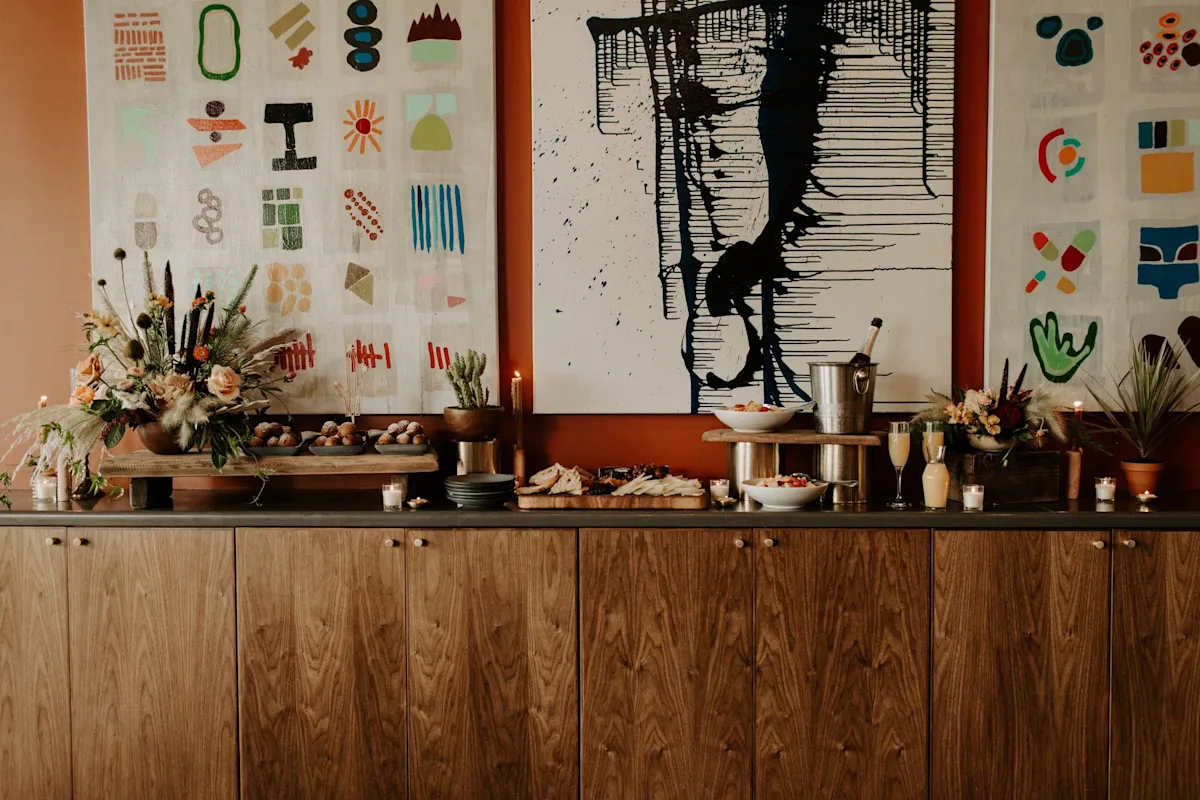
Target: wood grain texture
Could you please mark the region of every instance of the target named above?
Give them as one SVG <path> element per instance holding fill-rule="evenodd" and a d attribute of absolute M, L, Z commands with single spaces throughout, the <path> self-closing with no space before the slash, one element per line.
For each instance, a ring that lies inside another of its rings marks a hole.
<path fill-rule="evenodd" d="M 220 472 L 213 466 L 210 455 L 206 453 L 165 456 L 156 456 L 144 450 L 135 453 L 110 456 L 104 463 L 104 474 L 108 477 L 226 477 L 254 475 L 265 469 L 276 475 L 331 475 L 402 474 L 438 472 L 438 459 L 435 452 L 417 455 L 395 455 L 367 454 L 355 456 L 319 456 L 306 453 L 289 457 L 268 457 L 231 461 Z"/>
<path fill-rule="evenodd" d="M 67 556 L 63 528 L 0 528 L 0 800 L 46 800 L 71 798 L 70 717 L 67 592 Z M 47 545 L 47 538 L 58 539 L 58 545 Z"/>
<path fill-rule="evenodd" d="M 854 531 L 756 531 L 756 690 L 757 798 L 926 798 L 928 787 L 927 764 L 930 620 L 930 533 L 926 530 Z M 765 538 L 774 539 L 774 547 L 762 547 Z"/>
<path fill-rule="evenodd" d="M 404 797 L 406 790 L 407 768 L 404 533 L 375 530 L 238 529 L 236 536 L 242 798 L 363 798 Z"/>
<path fill-rule="evenodd" d="M 725 428 L 703 432 L 701 441 L 721 443 L 736 443 L 740 442 L 770 444 L 823 445 L 878 446 L 886 442 L 887 432 L 877 432 L 862 434 L 824 434 L 809 430 L 783 430 L 759 433 L 744 433 Z"/>
<path fill-rule="evenodd" d="M 208 529 L 74 529 L 68 534 L 89 544 L 68 549 L 71 662 L 72 732 L 75 798 L 234 798 L 237 793 L 237 735 L 233 531 Z"/>
<path fill-rule="evenodd" d="M 536 495 L 518 496 L 516 507 L 523 510 L 544 509 L 636 510 L 652 510 L 656 509 L 675 510 L 703 510 L 709 507 L 709 498 L 706 492 L 703 496 L 690 497 L 604 496 Z"/>
<path fill-rule="evenodd" d="M 410 716 L 410 797 L 466 799 L 575 798 L 578 791 L 578 707 L 576 595 L 576 534 L 574 530 L 408 531 L 409 712 Z"/>
<path fill-rule="evenodd" d="M 1200 575 L 1200 532 L 1118 532 L 1113 557 L 1112 763 L 1110 796 L 1115 800 L 1127 798 L 1192 798 L 1200 796 Z M 1126 541 L 1133 541 L 1136 546 L 1128 549 Z"/>
<path fill-rule="evenodd" d="M 1107 793 L 1110 532 L 1002 531 L 936 531 L 934 549 L 934 603 L 932 773 L 932 798 L 1099 798 Z M 1096 540 L 1107 543 L 1103 550 L 1093 547 Z"/>
<path fill-rule="evenodd" d="M 754 706 L 752 640 L 754 575 L 752 549 L 735 547 L 736 540 L 751 541 L 749 531 L 693 531 L 581 530 L 580 535 L 580 598 L 582 798 L 747 798 L 751 797 Z"/>

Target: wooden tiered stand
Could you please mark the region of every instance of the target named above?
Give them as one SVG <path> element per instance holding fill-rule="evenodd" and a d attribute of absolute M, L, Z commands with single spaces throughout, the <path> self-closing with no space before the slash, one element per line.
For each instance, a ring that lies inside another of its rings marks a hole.
<path fill-rule="evenodd" d="M 438 472 L 437 454 L 431 450 L 421 455 L 396 455 L 366 454 L 354 456 L 320 456 L 307 453 L 288 457 L 266 457 L 233 461 L 218 471 L 213 465 L 209 453 L 161 456 L 145 451 L 112 456 L 103 463 L 101 472 L 108 478 L 131 478 L 130 503 L 133 509 L 142 509 L 165 505 L 171 497 L 174 478 L 233 477 L 253 476 L 265 472 L 272 476 L 365 475 L 392 475 L 405 482 L 409 474 Z"/>

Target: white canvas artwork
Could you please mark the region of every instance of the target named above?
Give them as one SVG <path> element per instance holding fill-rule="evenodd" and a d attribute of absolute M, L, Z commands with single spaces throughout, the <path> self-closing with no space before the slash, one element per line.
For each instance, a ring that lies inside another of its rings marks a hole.
<path fill-rule="evenodd" d="M 953 0 L 681 0 L 586 0 L 576 3 L 532 0 L 535 205 L 534 298 L 535 409 L 539 413 L 698 413 L 749 399 L 789 405 L 809 398 L 808 362 L 847 359 L 856 352 L 873 316 L 885 322 L 874 356 L 881 366 L 875 406 L 889 411 L 913 408 L 931 389 L 948 390 L 950 381 L 954 26 Z"/>
<path fill-rule="evenodd" d="M 1068 13 L 1032 0 L 993 3 L 992 153 L 989 234 L 987 353 L 989 375 L 995 379 L 1005 359 L 1030 365 L 1031 378 L 1063 386 L 1064 400 L 1080 399 L 1095 407 L 1085 387 L 1090 379 L 1109 384 L 1125 372 L 1134 341 L 1156 353 L 1171 345 L 1181 366 L 1193 371 L 1200 362 L 1200 206 L 1198 202 L 1196 154 L 1200 147 L 1200 5 L 1104 0 L 1079 13 Z"/>
<path fill-rule="evenodd" d="M 227 298 L 255 264 L 260 268 L 247 311 L 271 330 L 297 327 L 303 334 L 278 360 L 299 375 L 285 396 L 288 411 L 322 413 L 344 410 L 333 384 L 346 381 L 347 364 L 366 372 L 362 413 L 431 413 L 455 402 L 444 375 L 451 353 L 472 348 L 494 357 L 497 351 L 494 48 L 493 6 L 486 0 L 333 1 L 231 0 L 219 3 L 185 0 L 88 0 L 85 9 L 91 173 L 93 279 L 106 278 L 111 296 L 122 298 L 114 248 L 130 252 L 126 285 L 132 305 L 140 307 L 144 293 L 141 263 L 146 252 L 159 275 L 169 259 L 181 303 L 191 300 L 197 284 Z"/>

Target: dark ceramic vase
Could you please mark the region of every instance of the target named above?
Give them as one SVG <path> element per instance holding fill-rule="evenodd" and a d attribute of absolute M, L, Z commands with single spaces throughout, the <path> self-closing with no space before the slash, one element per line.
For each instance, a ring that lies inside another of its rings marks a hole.
<path fill-rule="evenodd" d="M 179 455 L 185 452 L 178 444 L 174 435 L 164 429 L 160 422 L 156 421 L 139 425 L 136 429 L 143 443 L 150 452 L 156 455 Z"/>

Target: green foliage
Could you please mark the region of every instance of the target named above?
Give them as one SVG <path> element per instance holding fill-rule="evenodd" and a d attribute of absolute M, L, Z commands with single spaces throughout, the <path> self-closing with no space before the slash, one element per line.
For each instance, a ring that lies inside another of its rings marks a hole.
<path fill-rule="evenodd" d="M 1186 350 L 1181 342 L 1166 343 L 1156 355 L 1150 352 L 1137 342 L 1131 342 L 1129 370 L 1119 379 L 1115 379 L 1115 395 L 1094 382 L 1088 381 L 1088 390 L 1099 405 L 1108 422 L 1107 429 L 1121 436 L 1137 451 L 1140 460 L 1150 460 L 1177 426 L 1200 407 L 1200 401 L 1192 397 L 1200 385 L 1200 372 L 1187 374 L 1180 366 L 1174 354 Z"/>
<path fill-rule="evenodd" d="M 8 492 L 11 487 L 12 478 L 8 472 L 4 472 L 0 474 L 0 486 L 2 486 L 2 491 L 0 491 L 0 504 L 3 504 L 8 510 L 12 510 L 12 502 L 8 496 Z"/>
<path fill-rule="evenodd" d="M 447 377 L 453 388 L 457 398 L 458 408 L 466 410 L 475 410 L 489 407 L 490 397 L 490 390 L 485 389 L 482 384 L 482 377 L 487 365 L 487 356 L 468 349 L 465 359 L 461 354 L 456 353 L 447 372 Z"/>

